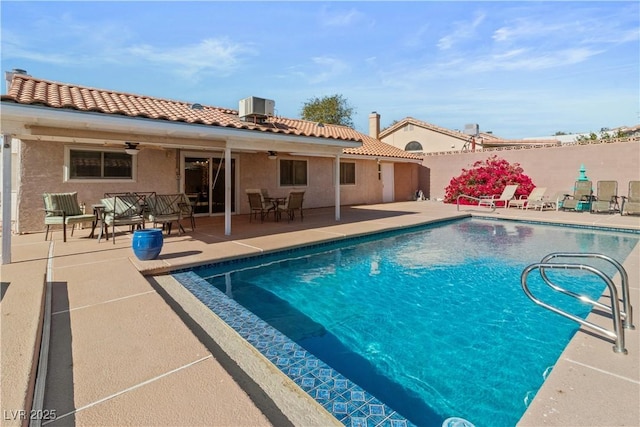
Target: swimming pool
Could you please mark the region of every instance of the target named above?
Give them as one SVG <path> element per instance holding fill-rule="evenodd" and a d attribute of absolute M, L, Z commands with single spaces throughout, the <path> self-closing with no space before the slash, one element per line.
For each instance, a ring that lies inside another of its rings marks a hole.
<path fill-rule="evenodd" d="M 338 406 L 338 419 L 344 410 L 351 413 L 350 421 L 359 419 L 357 404 L 374 400 L 344 398 L 348 390 L 338 375 L 326 374 L 344 388 L 328 386 L 329 380 L 304 385 L 305 371 L 322 370 L 325 363 L 415 424 L 440 426 L 446 417 L 462 416 L 477 425 L 515 425 L 578 326 L 574 323 L 538 307 L 526 298 L 519 285 L 520 273 L 525 266 L 554 251 L 600 251 L 622 262 L 638 241 L 637 235 L 512 222 L 473 219 L 458 221 L 403 234 L 394 233 L 383 239 L 369 238 L 343 245 L 325 246 L 252 259 L 242 263 L 227 263 L 194 270 L 197 274 L 263 319 L 322 361 L 309 368 L 273 353 L 273 341 L 260 338 L 266 333 L 262 327 L 252 335 L 258 349 L 273 356 L 272 360 L 287 374 L 297 373 L 302 387 L 329 409 Z M 211 297 L 212 286 L 203 280 L 190 280 L 185 286 L 206 303 L 220 304 L 220 296 Z M 583 276 L 580 281 L 592 297 L 599 295 L 604 287 L 602 282 Z M 590 308 L 574 301 L 562 301 L 560 305 L 585 317 Z M 610 274 L 614 274 L 609 265 L 597 265 Z M 386 417 L 390 425 L 400 418 Z M 175 275 L 184 283 L 183 273 Z"/>

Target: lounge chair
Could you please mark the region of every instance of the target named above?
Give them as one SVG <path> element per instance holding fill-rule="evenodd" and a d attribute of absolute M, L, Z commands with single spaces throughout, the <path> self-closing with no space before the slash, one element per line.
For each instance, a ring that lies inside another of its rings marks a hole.
<path fill-rule="evenodd" d="M 630 181 L 628 189 L 628 195 L 622 197 L 623 200 L 621 212 L 623 214 L 631 215 L 636 214 L 640 214 L 640 181 Z"/>
<path fill-rule="evenodd" d="M 497 207 L 497 203 L 499 202 L 503 203 L 505 208 L 507 208 L 509 203 L 514 197 L 516 191 L 519 185 L 517 184 L 513 184 L 511 185 L 506 185 L 501 195 L 496 198 L 496 195 L 488 196 L 480 196 L 478 206 L 485 206 L 494 208 Z"/>
<path fill-rule="evenodd" d="M 260 189 L 245 189 L 247 195 L 250 207 L 250 223 L 252 216 L 256 217 L 259 212 L 261 221 L 264 222 L 264 218 L 268 215 L 269 212 L 275 209 L 275 207 L 273 203 L 265 199 Z"/>
<path fill-rule="evenodd" d="M 148 210 L 147 217 L 150 222 L 152 222 L 154 227 L 158 224 L 162 224 L 163 228 L 167 231 L 167 235 L 170 235 L 173 223 L 176 222 L 178 226 L 178 235 L 185 231 L 179 221 L 182 219 L 182 209 L 181 204 L 183 200 L 182 198 L 182 194 L 157 194 L 147 198 L 146 203 Z"/>
<path fill-rule="evenodd" d="M 619 212 L 618 194 L 617 196 L 618 185 L 617 181 L 598 181 L 596 185 L 597 193 L 593 199 L 591 206 L 591 213 L 612 213 Z"/>
<path fill-rule="evenodd" d="M 535 204 L 543 201 L 544 194 L 548 188 L 545 187 L 535 187 L 528 196 L 526 195 L 520 196 L 520 198 L 511 200 L 508 201 L 508 207 L 517 207 L 521 209 L 527 209 L 532 206 L 533 203 L 536 206 Z"/>
<path fill-rule="evenodd" d="M 143 207 L 140 206 L 138 198 L 134 195 L 125 195 L 116 195 L 112 197 L 107 197 L 100 200 L 104 207 L 103 216 L 103 220 L 106 225 L 106 237 L 108 240 L 108 229 L 111 225 L 112 231 L 113 242 L 115 245 L 115 226 L 130 226 L 131 230 L 137 227 L 139 229 L 144 228 L 145 222 L 143 212 Z"/>
<path fill-rule="evenodd" d="M 67 237 L 66 228 L 69 224 L 72 226 L 71 231 L 72 236 L 76 224 L 87 223 L 95 221 L 96 217 L 92 214 L 85 214 L 77 201 L 77 192 L 69 193 L 44 193 L 43 195 L 45 216 L 44 221 L 46 226 L 45 241 L 48 240 L 49 229 L 51 225 L 62 225 L 63 229 L 63 242 L 66 242 Z"/>
<path fill-rule="evenodd" d="M 284 203 L 278 205 L 276 214 L 278 219 L 280 218 L 282 212 L 286 213 L 288 217 L 288 221 L 294 220 L 295 216 L 295 211 L 298 210 L 300 214 L 301 221 L 303 221 L 303 209 L 304 191 L 291 191 L 288 197 Z"/>
<path fill-rule="evenodd" d="M 573 195 L 565 194 L 562 204 L 562 209 L 565 211 L 569 209 L 580 211 L 589 210 L 591 200 L 593 191 L 592 190 L 592 181 L 576 181 L 575 183 Z"/>

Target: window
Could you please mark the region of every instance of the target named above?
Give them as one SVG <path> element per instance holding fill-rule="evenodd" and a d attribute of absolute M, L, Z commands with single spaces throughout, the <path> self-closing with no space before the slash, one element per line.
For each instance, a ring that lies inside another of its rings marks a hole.
<path fill-rule="evenodd" d="M 355 185 L 355 162 L 340 162 L 340 185 Z"/>
<path fill-rule="evenodd" d="M 119 150 L 110 151 L 106 150 L 102 150 L 67 148 L 65 157 L 66 163 L 66 179 L 71 180 L 134 180 L 134 157 Z"/>
<path fill-rule="evenodd" d="M 422 151 L 423 149 L 422 145 L 418 142 L 416 141 L 412 141 L 408 143 L 405 148 L 405 151 Z"/>
<path fill-rule="evenodd" d="M 279 163 L 280 169 L 280 186 L 307 186 L 307 160 L 296 160 L 280 159 Z"/>

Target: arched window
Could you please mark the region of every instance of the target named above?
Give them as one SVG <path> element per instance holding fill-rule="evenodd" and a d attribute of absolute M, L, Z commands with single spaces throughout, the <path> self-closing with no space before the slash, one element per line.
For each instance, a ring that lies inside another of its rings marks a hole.
<path fill-rule="evenodd" d="M 415 141 L 412 141 L 408 143 L 405 148 L 405 151 L 423 151 L 423 147 L 422 146 L 419 142 Z"/>

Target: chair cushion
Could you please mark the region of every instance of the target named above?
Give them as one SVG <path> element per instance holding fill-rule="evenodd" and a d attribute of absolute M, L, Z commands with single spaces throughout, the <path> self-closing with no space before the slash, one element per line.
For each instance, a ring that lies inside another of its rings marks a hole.
<path fill-rule="evenodd" d="M 49 210 L 54 210 L 63 211 L 67 216 L 82 215 L 83 213 L 77 200 L 77 192 L 73 192 L 69 193 L 44 193 L 45 208 Z M 45 216 L 59 216 L 54 212 L 47 212 Z"/>

